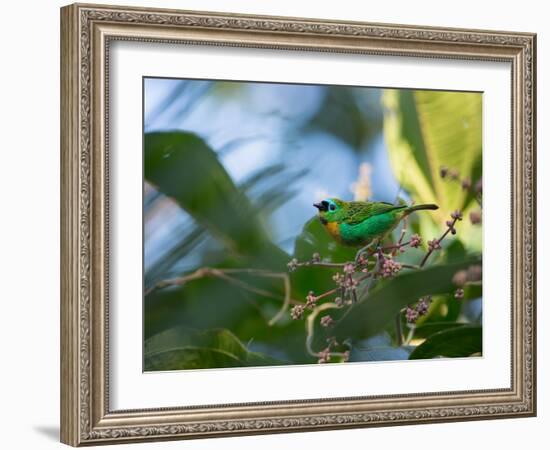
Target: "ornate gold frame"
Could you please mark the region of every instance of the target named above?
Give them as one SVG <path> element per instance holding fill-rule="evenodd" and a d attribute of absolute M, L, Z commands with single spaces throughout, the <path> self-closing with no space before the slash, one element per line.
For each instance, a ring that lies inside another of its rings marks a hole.
<path fill-rule="evenodd" d="M 61 9 L 61 242 L 61 441 L 74 446 L 150 440 L 222 436 L 510 417 L 531 416 L 536 414 L 535 317 L 536 206 L 535 189 L 535 67 L 536 38 L 534 34 L 392 25 L 274 17 L 268 17 L 76 4 Z M 507 61 L 512 66 L 512 263 L 512 384 L 510 389 L 315 400 L 153 410 L 110 411 L 108 394 L 108 298 L 107 236 L 108 216 L 108 116 L 107 103 L 109 43 L 113 40 L 133 40 L 264 48 L 413 56 L 417 57 Z"/>

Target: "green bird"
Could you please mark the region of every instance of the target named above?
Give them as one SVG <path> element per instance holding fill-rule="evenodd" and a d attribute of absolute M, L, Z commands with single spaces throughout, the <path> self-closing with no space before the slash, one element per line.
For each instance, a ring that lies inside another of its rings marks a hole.
<path fill-rule="evenodd" d="M 317 208 L 320 221 L 331 236 L 338 242 L 346 246 L 361 247 L 358 256 L 374 243 L 380 242 L 398 225 L 401 220 L 413 212 L 420 210 L 437 210 L 438 206 L 434 204 L 424 204 L 411 206 L 405 205 L 396 205 L 384 202 L 343 201 L 336 198 L 329 198 L 313 205 Z"/>

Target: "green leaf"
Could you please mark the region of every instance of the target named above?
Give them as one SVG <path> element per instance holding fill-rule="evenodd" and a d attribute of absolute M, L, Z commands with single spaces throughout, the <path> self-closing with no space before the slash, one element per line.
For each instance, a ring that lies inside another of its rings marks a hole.
<path fill-rule="evenodd" d="M 482 123 L 482 96 L 478 93 L 425 91 L 386 89 L 383 96 L 384 114 L 384 131 L 390 159 L 396 178 L 417 203 L 436 203 L 442 208 L 430 216 L 440 224 L 451 210 L 458 209 L 463 210 L 472 198 L 471 194 L 461 188 L 458 183 L 441 179 L 439 173 L 441 166 L 458 170 L 462 178 L 470 178 L 474 183 L 481 175 Z M 430 215 L 423 215 L 420 219 L 425 227 Z"/>
<path fill-rule="evenodd" d="M 146 134 L 144 142 L 145 152 L 145 178 L 166 195 L 172 198 L 201 224 L 230 249 L 242 254 L 255 253 L 269 245 L 270 241 L 247 197 L 235 185 L 219 161 L 215 152 L 199 137 L 191 133 L 181 132 L 156 132 Z"/>
<path fill-rule="evenodd" d="M 432 304 L 427 317 L 423 318 L 426 322 L 446 322 L 455 323 L 457 320 L 462 310 L 463 300 L 458 300 L 453 297 L 455 296 L 450 293 L 448 295 L 434 296 Z M 457 287 L 454 285 L 453 289 Z"/>
<path fill-rule="evenodd" d="M 414 331 L 414 338 L 427 338 L 432 335 L 439 332 L 462 327 L 469 324 L 464 323 L 452 322 L 426 322 L 421 325 L 417 326 Z"/>
<path fill-rule="evenodd" d="M 445 246 L 445 251 L 443 255 L 445 262 L 450 263 L 456 262 L 464 260 L 467 256 L 466 250 L 462 242 L 458 239 L 453 239 L 449 245 Z"/>
<path fill-rule="evenodd" d="M 165 370 L 200 369 L 230 367 L 243 367 L 284 364 L 282 362 L 263 354 L 248 351 L 244 345 L 230 331 L 223 329 L 218 329 L 199 331 L 180 326 L 170 329 L 153 336 L 145 341 L 144 348 L 144 365 L 146 371 Z"/>
<path fill-rule="evenodd" d="M 335 242 L 329 235 L 320 222 L 317 217 L 313 217 L 304 226 L 301 234 L 296 238 L 294 252 L 293 256 L 300 261 L 306 261 L 311 260 L 313 253 L 319 253 L 323 261 L 340 263 L 354 259 L 356 253 L 355 249 L 342 246 Z M 337 271 L 332 269 L 312 266 L 304 266 L 291 273 L 291 281 L 293 289 L 298 298 L 304 298 L 310 290 L 319 293 L 326 291 L 335 287 L 331 276 Z"/>
<path fill-rule="evenodd" d="M 412 352 L 409 359 L 427 359 L 440 356 L 445 357 L 466 357 L 477 353 L 481 354 L 482 350 L 482 328 L 479 326 L 463 326 L 447 330 L 441 331 L 432 335 Z"/>
<path fill-rule="evenodd" d="M 452 282 L 453 275 L 458 271 L 468 267 L 474 262 L 469 260 L 458 263 L 434 266 L 416 271 L 404 273 L 394 278 L 381 283 L 370 291 L 369 295 L 360 299 L 356 304 L 349 308 L 345 314 L 337 323 L 334 329 L 335 336 L 342 341 L 350 337 L 357 340 L 372 336 L 383 330 L 386 325 L 392 321 L 400 310 L 410 304 L 414 303 L 423 296 L 450 293 L 456 288 Z"/>
<path fill-rule="evenodd" d="M 283 280 L 243 275 L 234 275 L 256 289 L 272 293 L 274 297 L 257 294 L 248 291 L 239 286 L 217 277 L 206 277 L 189 282 L 183 285 L 154 291 L 145 297 L 144 332 L 146 339 L 163 331 L 178 326 L 204 330 L 213 329 L 229 329 L 242 342 L 253 341 L 254 345 L 262 345 L 279 351 L 263 351 L 275 357 L 300 363 L 308 362 L 309 360 L 304 344 L 304 322 L 291 320 L 288 312 L 271 327 L 268 323 L 280 310 L 284 296 Z M 219 267 L 232 268 L 231 261 L 227 260 L 220 263 Z M 297 295 L 293 294 L 293 298 L 301 298 Z"/>
<path fill-rule="evenodd" d="M 310 260 L 314 252 L 319 254 L 324 261 L 335 262 L 342 262 L 354 260 L 357 249 L 342 246 L 335 241 L 324 228 L 320 222 L 317 215 L 308 221 L 304 226 L 301 234 L 297 237 L 295 242 L 294 257 L 301 261 Z"/>

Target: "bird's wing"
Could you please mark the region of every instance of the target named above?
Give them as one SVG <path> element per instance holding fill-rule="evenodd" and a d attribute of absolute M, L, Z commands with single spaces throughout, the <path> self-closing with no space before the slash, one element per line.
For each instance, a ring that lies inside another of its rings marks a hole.
<path fill-rule="evenodd" d="M 348 214 L 344 222 L 350 225 L 355 225 L 373 216 L 385 213 L 390 211 L 402 209 L 406 207 L 406 205 L 396 205 L 384 202 L 349 202 L 348 207 Z"/>

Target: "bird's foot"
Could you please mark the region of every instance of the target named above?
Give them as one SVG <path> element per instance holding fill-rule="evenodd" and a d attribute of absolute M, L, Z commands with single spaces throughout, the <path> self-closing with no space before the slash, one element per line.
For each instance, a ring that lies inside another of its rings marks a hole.
<path fill-rule="evenodd" d="M 356 265 L 360 265 L 364 261 L 363 257 L 366 252 L 370 248 L 375 244 L 378 245 L 378 244 L 375 240 L 362 248 L 356 253 L 355 262 Z"/>
<path fill-rule="evenodd" d="M 365 254 L 371 247 L 375 247 L 376 251 L 372 253 L 379 253 L 381 249 L 379 241 L 372 241 L 371 243 L 366 245 L 355 254 L 355 264 L 357 265 L 361 265 L 361 263 L 365 263 L 366 261 L 364 258 Z"/>

